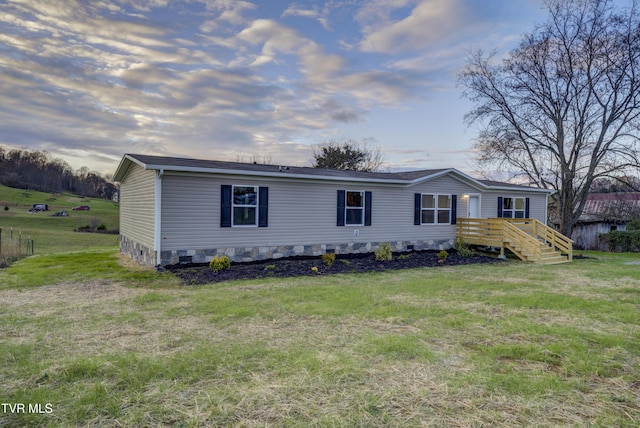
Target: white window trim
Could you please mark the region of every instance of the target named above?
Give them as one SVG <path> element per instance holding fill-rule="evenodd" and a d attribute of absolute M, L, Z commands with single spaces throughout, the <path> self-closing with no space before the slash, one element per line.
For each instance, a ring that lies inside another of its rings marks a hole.
<path fill-rule="evenodd" d="M 451 225 L 452 209 L 452 204 L 453 194 L 441 193 L 421 193 L 420 204 L 420 219 L 421 225 L 433 226 L 440 225 Z M 438 222 L 438 196 L 449 196 L 449 205 L 448 212 L 449 210 L 448 222 L 443 223 Z M 427 195 L 434 197 L 434 208 L 422 208 L 422 196 Z M 426 223 L 422 221 L 422 213 L 427 210 L 434 211 L 434 223 Z"/>
<path fill-rule="evenodd" d="M 345 226 L 364 226 L 365 220 L 364 215 L 365 217 L 365 191 L 357 190 L 345 190 L 345 206 L 344 217 L 345 221 L 344 222 Z M 359 193 L 361 198 L 362 203 L 362 207 L 348 207 L 348 197 L 349 193 Z M 361 217 L 362 221 L 359 223 L 348 223 L 348 219 L 347 212 L 349 210 L 361 210 Z"/>
<path fill-rule="evenodd" d="M 502 217 L 502 218 L 517 219 L 524 219 L 526 214 L 526 197 L 520 196 L 503 196 Z M 505 199 L 513 199 L 513 209 L 504 209 Z M 516 209 L 516 199 L 522 199 L 524 205 L 523 209 Z M 523 217 L 519 218 L 515 217 L 515 212 L 522 212 Z M 508 211 L 512 213 L 512 217 L 506 217 L 504 212 Z"/>
<path fill-rule="evenodd" d="M 258 217 L 259 213 L 258 206 L 259 208 L 259 186 L 249 185 L 232 185 L 231 196 L 231 223 L 232 227 L 244 228 L 247 227 L 257 227 L 259 223 Z M 256 197 L 256 201 L 255 205 L 243 204 L 235 204 L 235 200 L 234 196 L 236 187 L 247 187 L 255 189 Z M 255 208 L 255 224 L 235 224 L 235 207 L 242 208 Z"/>

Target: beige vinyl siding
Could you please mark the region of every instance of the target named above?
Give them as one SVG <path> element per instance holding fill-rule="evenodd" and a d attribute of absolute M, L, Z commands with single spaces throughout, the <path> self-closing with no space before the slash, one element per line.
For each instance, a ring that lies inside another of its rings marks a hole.
<path fill-rule="evenodd" d="M 140 243 L 151 249 L 154 248 L 155 189 L 155 171 L 148 171 L 137 165 L 133 164 L 120 186 L 120 234 L 130 239 Z"/>
<path fill-rule="evenodd" d="M 166 172 L 162 179 L 162 250 L 201 249 L 220 247 L 243 247 L 360 242 L 375 242 L 428 239 L 455 239 L 456 225 L 414 225 L 414 193 L 429 193 L 456 194 L 458 198 L 458 217 L 466 216 L 466 203 L 461 196 L 465 193 L 478 193 L 477 189 L 447 175 L 419 185 L 409 187 L 405 186 L 359 183 L 343 183 L 320 181 L 281 179 L 260 179 L 248 177 L 193 175 L 173 175 Z M 269 224 L 267 228 L 251 227 L 220 228 L 220 188 L 222 184 L 236 185 L 265 186 L 269 187 Z M 337 206 L 337 190 L 372 191 L 372 226 L 336 226 Z M 358 236 L 353 235 L 358 229 Z"/>

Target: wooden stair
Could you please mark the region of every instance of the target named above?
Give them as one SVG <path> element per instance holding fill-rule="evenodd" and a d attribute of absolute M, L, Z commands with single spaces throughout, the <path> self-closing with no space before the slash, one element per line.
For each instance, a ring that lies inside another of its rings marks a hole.
<path fill-rule="evenodd" d="M 567 255 L 562 254 L 560 251 L 556 250 L 549 245 L 545 245 L 541 250 L 541 255 L 540 259 L 537 263 L 544 264 L 556 264 L 565 263 L 570 261 Z"/>
<path fill-rule="evenodd" d="M 572 245 L 573 241 L 549 227 L 534 219 L 458 219 L 458 237 L 473 245 L 483 245 L 501 248 L 501 255 L 507 249 L 524 261 L 542 264 L 557 264 L 572 261 Z"/>

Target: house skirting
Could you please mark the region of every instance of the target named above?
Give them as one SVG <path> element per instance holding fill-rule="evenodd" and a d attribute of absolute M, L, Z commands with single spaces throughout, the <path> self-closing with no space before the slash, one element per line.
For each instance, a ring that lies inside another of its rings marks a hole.
<path fill-rule="evenodd" d="M 183 263 L 209 263 L 213 257 L 225 255 L 233 262 L 247 262 L 298 256 L 320 256 L 325 253 L 346 254 L 360 254 L 373 252 L 379 249 L 381 242 L 368 242 L 362 243 L 317 244 L 311 245 L 266 246 L 252 247 L 228 247 L 197 250 L 174 250 L 161 252 L 161 265 L 171 265 Z M 445 250 L 453 247 L 454 239 L 441 240 L 389 241 L 393 252 L 399 252 L 415 250 Z"/>
<path fill-rule="evenodd" d="M 156 262 L 155 251 L 140 243 L 120 234 L 120 253 L 125 254 L 139 264 L 147 266 L 155 266 Z"/>

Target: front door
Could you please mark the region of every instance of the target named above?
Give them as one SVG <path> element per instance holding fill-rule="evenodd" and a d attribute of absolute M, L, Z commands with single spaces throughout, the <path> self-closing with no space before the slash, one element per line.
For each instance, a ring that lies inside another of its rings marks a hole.
<path fill-rule="evenodd" d="M 480 218 L 480 197 L 477 195 L 471 195 L 470 197 L 469 195 L 468 206 L 468 218 Z"/>

